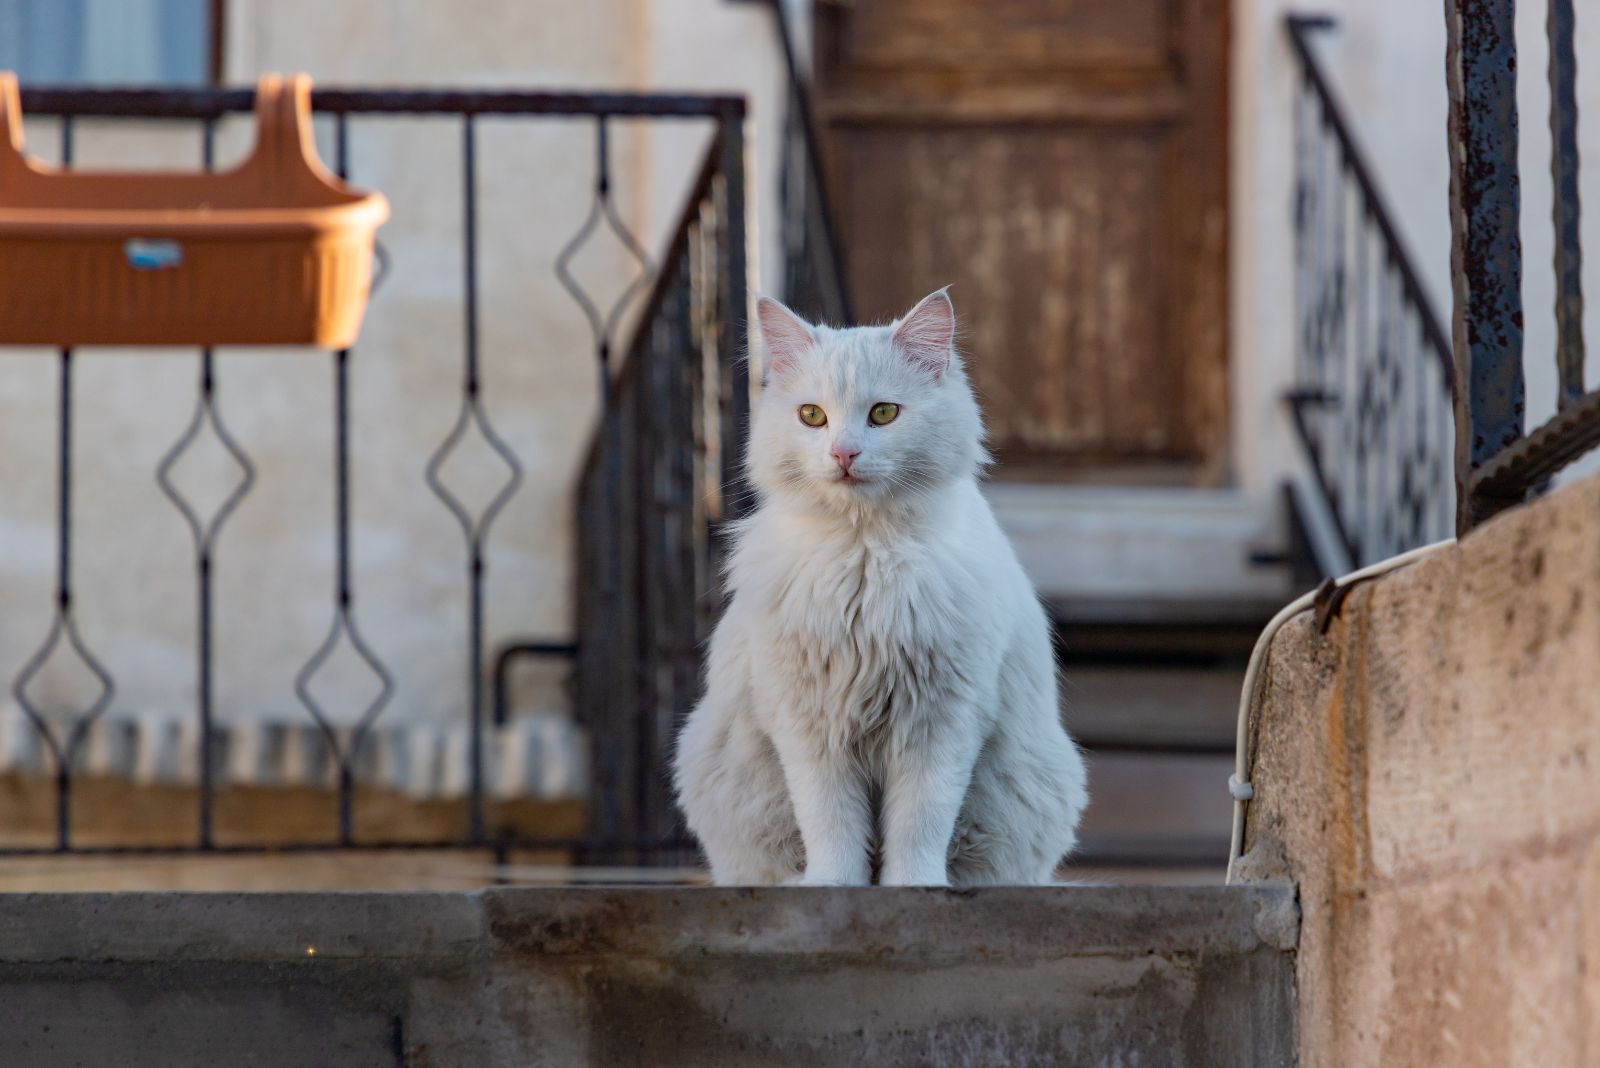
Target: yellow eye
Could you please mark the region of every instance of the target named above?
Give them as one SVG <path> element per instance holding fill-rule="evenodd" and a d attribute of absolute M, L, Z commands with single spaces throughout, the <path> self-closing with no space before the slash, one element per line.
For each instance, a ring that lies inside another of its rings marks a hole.
<path fill-rule="evenodd" d="M 814 404 L 803 404 L 798 410 L 800 420 L 806 425 L 814 428 L 826 425 L 827 419 L 825 412 L 818 406 Z"/>
<path fill-rule="evenodd" d="M 884 402 L 875 405 L 869 412 L 869 421 L 876 426 L 883 426 L 892 422 L 897 418 L 899 411 L 899 405 L 892 403 Z"/>

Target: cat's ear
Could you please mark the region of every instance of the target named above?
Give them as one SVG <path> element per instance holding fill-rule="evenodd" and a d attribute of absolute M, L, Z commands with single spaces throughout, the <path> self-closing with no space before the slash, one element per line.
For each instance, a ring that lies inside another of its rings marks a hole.
<path fill-rule="evenodd" d="M 815 343 L 816 339 L 810 327 L 790 309 L 775 299 L 763 296 L 757 301 L 757 313 L 767 357 L 766 371 L 770 375 L 778 375 L 791 370 L 800 355 Z"/>
<path fill-rule="evenodd" d="M 913 363 L 939 376 L 947 370 L 951 359 L 955 330 L 955 313 L 946 287 L 926 296 L 896 324 L 893 336 L 893 345 Z"/>

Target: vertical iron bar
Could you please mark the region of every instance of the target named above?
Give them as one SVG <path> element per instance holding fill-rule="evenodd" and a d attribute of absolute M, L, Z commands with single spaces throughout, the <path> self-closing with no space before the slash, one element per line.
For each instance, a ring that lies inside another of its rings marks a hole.
<path fill-rule="evenodd" d="M 602 500 L 610 530 L 609 559 L 602 596 L 604 616 L 619 647 L 626 645 L 626 635 L 638 635 L 638 603 L 622 596 L 629 553 L 639 553 L 637 531 L 625 523 L 622 498 L 623 464 L 634 460 L 638 453 L 626 446 L 639 425 L 625 417 L 625 407 L 640 387 L 626 396 L 612 397 L 609 333 L 602 329 L 597 337 L 601 430 L 606 443 L 602 479 Z M 643 819 L 635 788 L 630 791 L 622 769 L 636 770 L 636 752 L 628 754 L 625 729 L 634 729 L 637 742 L 637 676 L 627 678 L 627 673 L 640 671 L 637 649 L 627 649 L 621 654 L 626 662 L 619 667 L 608 665 L 600 694 L 607 705 L 602 722 L 615 724 L 617 737 L 596 744 L 611 752 L 601 758 L 606 770 L 598 831 L 630 839 L 638 836 Z M 608 124 L 605 115 L 596 116 L 596 203 L 601 205 L 610 194 Z M 633 354 L 641 356 L 648 342 L 640 342 Z M 635 338 L 642 338 L 647 324 L 641 324 Z M 621 858 L 633 859 L 625 849 Z"/>
<path fill-rule="evenodd" d="M 1307 132 L 1305 118 L 1306 92 L 1303 80 L 1297 83 L 1293 101 L 1293 177 L 1291 209 L 1291 222 L 1295 248 L 1295 320 L 1296 374 L 1299 382 L 1309 385 L 1317 380 L 1306 333 L 1312 291 L 1310 283 L 1311 268 L 1306 246 L 1305 221 Z"/>
<path fill-rule="evenodd" d="M 1522 436 L 1524 411 L 1523 334 L 1516 86 L 1515 0 L 1446 0 L 1453 301 L 1452 334 L 1459 387 L 1456 400 L 1457 532 L 1462 533 L 1495 512 L 1514 504 L 1521 495 L 1484 499 L 1471 492 L 1472 471 Z"/>
<path fill-rule="evenodd" d="M 1583 333 L 1582 265 L 1580 223 L 1578 120 L 1573 0 L 1548 0 L 1550 123 L 1552 146 L 1551 168 L 1553 184 L 1554 261 L 1556 286 L 1555 314 L 1557 329 L 1558 404 L 1562 408 L 1583 396 L 1585 348 Z"/>
<path fill-rule="evenodd" d="M 1371 215 L 1364 200 L 1359 200 L 1355 225 L 1355 248 L 1349 263 L 1357 295 L 1354 317 L 1355 346 L 1348 359 L 1339 361 L 1338 378 L 1332 391 L 1338 395 L 1335 433 L 1339 472 L 1334 479 L 1334 511 L 1343 524 L 1351 560 L 1358 564 L 1362 558 L 1358 550 L 1362 529 L 1357 520 L 1357 508 L 1365 507 L 1358 464 L 1357 442 L 1360 429 L 1358 414 L 1360 403 L 1360 368 L 1371 350 L 1365 342 L 1371 320 Z"/>
<path fill-rule="evenodd" d="M 1333 236 L 1330 246 L 1332 257 L 1332 292 L 1329 316 L 1333 334 L 1330 340 L 1327 361 L 1342 366 L 1348 363 L 1350 343 L 1348 310 L 1350 297 L 1349 224 L 1350 190 L 1347 178 L 1347 163 L 1342 146 L 1335 137 L 1328 139 L 1333 149 L 1334 167 L 1327 195 L 1332 205 L 1333 219 Z M 1323 406 L 1322 417 L 1325 426 L 1336 418 L 1331 407 Z M 1324 441 L 1330 435 L 1324 430 Z"/>
<path fill-rule="evenodd" d="M 1334 359 L 1339 328 L 1338 284 L 1341 267 L 1337 242 L 1341 220 L 1338 213 L 1342 188 L 1343 161 L 1341 147 L 1332 133 L 1331 118 L 1323 104 L 1317 157 L 1318 251 L 1317 322 L 1319 359 L 1325 366 Z M 1319 421 L 1325 425 L 1328 420 L 1328 412 L 1325 406 L 1319 413 Z"/>
<path fill-rule="evenodd" d="M 71 480 L 72 470 L 71 443 L 72 439 L 71 424 L 73 383 L 72 364 L 73 349 L 65 347 L 60 350 L 58 473 L 58 546 L 57 611 L 63 620 L 71 621 Z M 70 771 L 71 748 L 66 748 L 57 758 L 57 847 L 63 851 L 70 849 L 71 776 Z M 74 157 L 73 124 L 71 117 L 63 117 L 61 124 L 60 162 L 63 169 L 70 168 Z"/>
<path fill-rule="evenodd" d="M 470 833 L 473 841 L 482 841 L 485 833 L 483 805 L 483 702 L 481 673 L 483 630 L 483 586 L 484 572 L 481 536 L 469 536 L 469 633 L 468 694 L 470 718 L 470 798 L 469 813 Z M 463 117 L 462 137 L 463 173 L 463 238 L 465 305 L 464 309 L 465 383 L 468 405 L 476 406 L 479 402 L 477 242 L 477 221 L 474 117 L 468 114 Z"/>
<path fill-rule="evenodd" d="M 209 539 L 202 539 L 197 546 L 198 584 L 198 708 L 200 732 L 199 755 L 199 845 L 203 850 L 213 846 L 213 819 L 214 787 L 212 761 L 214 717 L 212 552 Z M 202 349 L 201 403 L 208 406 L 214 402 L 214 373 L 212 348 Z"/>
<path fill-rule="evenodd" d="M 1401 468 L 1399 405 L 1405 352 L 1404 343 L 1405 303 L 1403 283 L 1392 257 L 1387 260 L 1383 278 L 1388 295 L 1387 305 L 1385 350 L 1389 360 L 1381 369 L 1378 394 L 1379 406 L 1375 427 L 1380 443 L 1381 476 L 1379 541 L 1383 558 L 1397 553 L 1398 506 Z"/>
<path fill-rule="evenodd" d="M 1366 402 L 1370 405 L 1367 424 L 1368 458 L 1370 474 L 1369 489 L 1372 502 L 1363 539 L 1370 557 L 1381 559 L 1387 555 L 1386 517 L 1391 505 L 1388 475 L 1389 451 L 1386 447 L 1387 425 L 1385 406 L 1388 395 L 1389 369 L 1395 356 L 1392 350 L 1393 335 L 1392 287 L 1389 261 L 1386 256 L 1379 260 L 1377 279 L 1377 342 L 1375 362 L 1367 379 Z"/>
<path fill-rule="evenodd" d="M 58 525 L 57 610 L 63 620 L 70 621 L 72 609 L 71 557 L 72 414 L 73 398 L 73 349 L 64 346 L 59 351 Z M 70 849 L 71 764 L 72 750 L 66 746 L 57 759 L 57 847 L 63 851 Z M 64 141 L 63 156 L 69 155 Z"/>
<path fill-rule="evenodd" d="M 748 315 L 745 177 L 745 144 L 742 113 L 736 108 L 726 108 L 719 117 L 722 190 L 718 228 L 722 241 L 720 289 L 723 330 L 721 360 L 728 392 L 723 397 L 720 449 L 722 505 L 722 519 L 733 520 L 744 514 L 749 502 L 743 487 L 743 456 L 745 435 L 748 430 L 751 397 L 748 362 L 740 357 L 747 349 Z"/>
<path fill-rule="evenodd" d="M 1376 361 L 1381 341 L 1381 288 L 1375 280 L 1382 274 L 1377 262 L 1381 259 L 1381 249 L 1374 249 L 1369 231 L 1364 266 L 1364 286 L 1367 291 L 1364 328 L 1369 339 L 1361 359 L 1353 363 L 1346 371 L 1346 395 L 1349 399 L 1347 420 L 1350 429 L 1352 486 L 1349 498 L 1352 509 L 1352 541 L 1357 549 L 1356 559 L 1369 559 L 1373 545 L 1369 534 L 1375 497 L 1371 460 L 1372 438 L 1369 432 L 1370 395 L 1366 387 Z"/>
<path fill-rule="evenodd" d="M 212 663 L 213 649 L 212 552 L 209 538 L 198 538 L 197 542 L 198 650 L 199 778 L 199 847 L 208 850 L 213 846 L 213 821 L 214 787 L 212 763 L 214 700 Z M 214 402 L 214 372 L 212 347 L 206 346 L 201 352 L 201 404 L 208 409 Z M 207 173 L 213 169 L 215 120 L 207 118 L 202 126 L 202 166 Z"/>
<path fill-rule="evenodd" d="M 349 516 L 348 349 L 340 349 L 335 356 L 335 452 L 336 558 L 337 611 L 343 616 L 349 613 L 351 602 L 349 571 Z M 333 758 L 337 763 L 339 772 L 338 797 L 339 838 L 342 845 L 352 841 L 353 822 L 352 801 L 352 783 L 347 755 L 330 745 Z"/>
<path fill-rule="evenodd" d="M 602 114 L 596 117 L 596 203 L 603 205 L 610 196 L 609 153 L 609 129 L 606 116 Z M 597 341 L 597 352 L 602 411 L 605 405 L 611 379 L 611 338 L 609 330 L 601 329 Z"/>
<path fill-rule="evenodd" d="M 350 348 L 339 349 L 335 358 L 336 482 L 336 554 L 338 613 L 347 619 L 351 608 L 349 474 L 349 424 L 348 371 Z M 353 783 L 350 765 L 356 754 L 341 752 L 338 747 L 330 744 L 331 755 L 338 765 L 338 804 L 339 836 L 341 844 L 349 844 L 353 837 Z M 341 111 L 335 118 L 336 171 L 342 179 L 348 175 L 347 117 Z"/>

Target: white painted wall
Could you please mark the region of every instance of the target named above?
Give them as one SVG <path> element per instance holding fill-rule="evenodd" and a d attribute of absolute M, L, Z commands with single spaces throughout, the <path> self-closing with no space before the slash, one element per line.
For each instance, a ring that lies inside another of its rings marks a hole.
<path fill-rule="evenodd" d="M 353 360 L 353 528 L 356 617 L 364 636 L 395 675 L 396 698 L 381 722 L 459 720 L 465 715 L 467 567 L 460 530 L 423 484 L 424 466 L 457 414 L 462 349 L 459 124 L 428 118 L 355 122 L 351 137 L 353 179 L 387 194 L 395 214 L 381 234 L 395 267 L 372 306 Z M 782 73 L 770 12 L 762 5 L 707 0 L 595 0 L 579 4 L 509 0 L 231 0 L 227 14 L 226 79 L 248 85 L 263 71 L 309 71 L 322 85 L 496 87 L 737 93 L 749 97 L 751 260 L 758 282 L 776 258 L 775 142 L 764 135 L 781 115 Z M 586 321 L 555 279 L 554 260 L 589 210 L 594 171 L 594 125 L 589 119 L 484 120 L 479 125 L 481 340 L 488 411 L 527 469 L 523 486 L 499 519 L 488 548 L 487 648 L 516 637 L 568 637 L 572 621 L 573 487 L 596 413 L 596 363 Z M 194 354 L 99 352 L 80 356 L 75 503 L 77 614 L 86 640 L 118 679 L 115 712 L 190 717 L 196 688 L 193 560 L 185 528 L 152 481 L 156 462 L 184 426 L 194 395 Z M 223 717 L 303 720 L 292 681 L 332 621 L 331 360 L 321 352 L 221 351 L 218 390 L 230 424 L 259 467 L 259 482 L 222 535 L 217 564 L 217 696 Z M 9 681 L 47 633 L 54 548 L 54 361 L 43 353 L 0 355 L 0 484 L 12 488 L 0 530 L 0 678 Z M 661 249 L 710 136 L 709 121 L 615 122 L 612 147 L 614 193 L 624 217 L 652 253 Z M 198 140 L 191 132 L 87 126 L 77 137 L 83 166 L 194 166 Z M 369 677 L 343 649 L 317 687 L 337 722 L 353 722 L 373 692 Z M 578 259 L 576 272 L 607 304 L 634 270 L 615 242 L 603 235 Z M 501 472 L 473 438 L 446 476 L 481 504 Z M 81 708 L 83 670 L 58 657 L 32 691 L 47 704 Z M 521 709 L 557 711 L 564 703 L 556 670 L 531 670 L 517 694 Z M 200 498 L 216 499 L 232 471 L 205 449 L 179 475 Z M 28 127 L 31 149 L 52 158 L 54 130 L 40 121 Z M 224 129 L 222 161 L 245 150 L 247 122 Z"/>

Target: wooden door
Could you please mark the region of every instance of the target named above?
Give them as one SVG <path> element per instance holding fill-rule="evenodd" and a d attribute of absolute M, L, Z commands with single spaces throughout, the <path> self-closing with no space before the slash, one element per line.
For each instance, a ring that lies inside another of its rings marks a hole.
<path fill-rule="evenodd" d="M 858 313 L 863 321 L 892 318 L 929 290 L 953 282 L 963 341 L 1003 472 L 1035 478 L 1208 482 L 1221 478 L 1226 442 L 1226 8 L 1222 0 L 859 0 L 818 4 L 817 82 L 839 224 Z"/>

